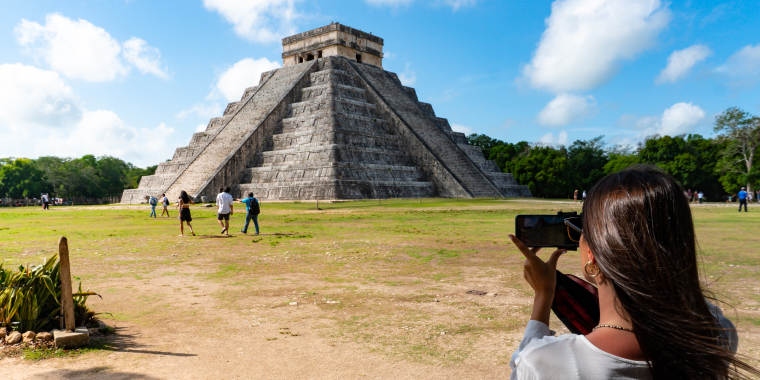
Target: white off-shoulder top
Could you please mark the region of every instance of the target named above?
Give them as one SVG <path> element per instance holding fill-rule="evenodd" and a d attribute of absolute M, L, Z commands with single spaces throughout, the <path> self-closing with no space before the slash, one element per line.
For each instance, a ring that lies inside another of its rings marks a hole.
<path fill-rule="evenodd" d="M 582 335 L 569 334 L 558 336 L 543 322 L 532 320 L 527 325 L 522 341 L 513 355 L 510 364 L 512 371 L 510 379 L 516 380 L 561 379 L 565 380 L 580 379 L 586 380 L 627 379 L 650 379 L 647 362 L 625 359 L 603 351 L 595 346 Z M 712 312 L 727 333 L 725 339 L 731 351 L 735 353 L 738 347 L 738 335 L 732 322 L 723 316 L 722 311 L 717 306 L 709 304 Z"/>

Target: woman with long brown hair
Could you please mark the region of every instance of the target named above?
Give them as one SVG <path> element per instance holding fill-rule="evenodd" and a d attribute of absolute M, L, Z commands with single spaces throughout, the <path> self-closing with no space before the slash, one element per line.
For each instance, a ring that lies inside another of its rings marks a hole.
<path fill-rule="evenodd" d="M 760 375 L 760 371 L 735 356 L 739 338 L 732 323 L 722 315 L 720 309 L 707 301 L 700 279 L 695 232 L 690 207 L 679 184 L 670 176 L 653 166 L 635 166 L 621 172 L 607 176 L 589 191 L 589 200 L 583 204 L 582 227 L 574 226 L 580 233 L 580 263 L 586 279 L 598 287 L 600 318 L 598 326 L 587 336 L 570 334 L 554 337 L 548 326 L 551 306 L 555 291 L 557 261 L 565 250 L 557 250 L 545 262 L 537 256 L 538 248 L 530 249 L 514 236 L 509 237 L 525 256 L 524 276 L 535 292 L 533 311 L 522 341 L 512 357 L 512 379 L 746 379 Z"/>
<path fill-rule="evenodd" d="M 191 223 L 192 219 L 190 211 L 190 205 L 195 203 L 193 201 L 183 189 L 180 194 L 178 205 L 180 217 L 180 222 L 181 234 L 178 236 L 184 236 L 184 223 L 186 222 L 191 231 L 192 236 L 195 236 Z"/>

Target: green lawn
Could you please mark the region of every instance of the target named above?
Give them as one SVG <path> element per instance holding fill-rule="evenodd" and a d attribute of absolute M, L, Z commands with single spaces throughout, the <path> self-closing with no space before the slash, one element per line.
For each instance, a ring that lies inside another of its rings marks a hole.
<path fill-rule="evenodd" d="M 0 261 L 7 267 L 38 263 L 55 252 L 59 236 L 68 236 L 74 274 L 84 285 L 108 298 L 107 306 L 115 319 L 154 329 L 168 318 L 186 318 L 189 323 L 214 323 L 204 320 L 205 309 L 188 309 L 166 299 L 177 292 L 187 292 L 187 297 L 199 297 L 204 287 L 214 287 L 211 296 L 229 312 L 244 316 L 254 306 L 260 315 L 309 326 L 323 338 L 358 343 L 367 350 L 407 360 L 438 363 L 458 363 L 480 354 L 493 355 L 506 364 L 529 315 L 531 291 L 522 278 L 522 255 L 507 242 L 507 234 L 514 231 L 514 216 L 520 214 L 579 210 L 579 204 L 546 201 L 417 199 L 331 203 L 299 203 L 263 203 L 260 221 L 262 236 L 241 235 L 244 212 L 235 213 L 231 222 L 232 237 L 221 237 L 214 208 L 192 207 L 196 237 L 180 237 L 176 210 L 171 208 L 172 218 L 148 219 L 149 206 L 125 207 L 29 208 L 0 208 Z M 760 276 L 760 207 L 739 215 L 733 207 L 693 207 L 705 279 L 718 298 L 732 304 L 724 312 L 739 325 L 742 352 L 756 359 L 760 354 Z M 309 316 L 285 316 L 278 313 L 293 302 L 317 308 Z M 560 271 L 580 274 L 581 262 L 572 252 L 560 260 Z M 195 284 L 180 288 L 155 283 L 176 277 L 192 278 Z M 155 285 L 154 293 L 135 295 L 129 289 Z M 464 294 L 472 288 L 499 294 L 479 297 Z M 497 347 L 485 343 L 494 341 L 505 345 Z"/>

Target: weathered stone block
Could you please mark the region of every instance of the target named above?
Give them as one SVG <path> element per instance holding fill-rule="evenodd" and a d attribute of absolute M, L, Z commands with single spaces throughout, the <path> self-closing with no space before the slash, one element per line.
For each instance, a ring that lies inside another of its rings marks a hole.
<path fill-rule="evenodd" d="M 54 330 L 52 331 L 56 349 L 57 348 L 75 348 L 88 345 L 90 341 L 90 335 L 88 329 L 84 327 L 79 327 L 73 332 L 61 330 Z"/>

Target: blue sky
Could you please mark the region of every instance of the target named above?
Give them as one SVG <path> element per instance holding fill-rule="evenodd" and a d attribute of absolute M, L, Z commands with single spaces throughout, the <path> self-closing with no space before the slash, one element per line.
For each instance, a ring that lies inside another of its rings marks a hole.
<path fill-rule="evenodd" d="M 432 103 L 438 116 L 447 118 L 459 131 L 484 133 L 503 140 L 566 144 L 603 135 L 609 144 L 634 144 L 650 134 L 711 133 L 714 116 L 732 105 L 760 115 L 760 1 L 741 1 L 571 0 L 544 1 L 538 0 L 359 0 L 351 1 L 281 0 L 113 1 L 111 0 L 1 2 L 0 20 L 0 157 L 79 156 L 86 153 L 115 155 L 143 167 L 166 160 L 211 118 L 222 114 L 227 102 L 238 100 L 244 88 L 255 85 L 261 72 L 281 65 L 281 38 L 336 21 L 377 35 L 385 39 L 384 69 L 398 73 L 406 84 L 416 88 L 421 100 Z"/>

